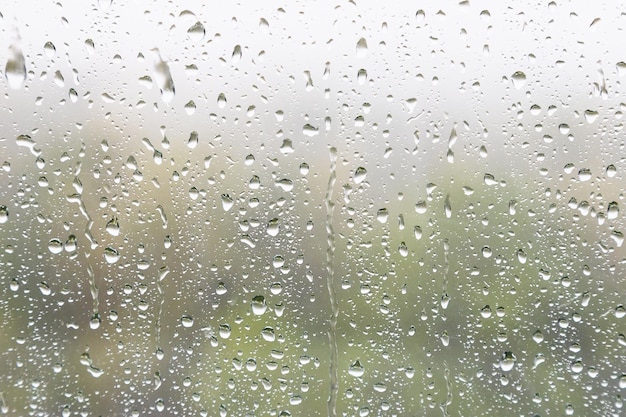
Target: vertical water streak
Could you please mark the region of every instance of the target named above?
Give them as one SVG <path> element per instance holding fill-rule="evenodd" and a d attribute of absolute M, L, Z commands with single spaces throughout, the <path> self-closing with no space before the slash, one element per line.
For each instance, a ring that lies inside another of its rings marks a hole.
<path fill-rule="evenodd" d="M 328 334 L 330 349 L 330 363 L 329 368 L 330 378 L 329 395 L 327 404 L 329 417 L 336 417 L 336 406 L 338 390 L 338 354 L 336 329 L 339 309 L 334 284 L 334 266 L 335 240 L 333 228 L 333 219 L 334 203 L 332 202 L 333 194 L 336 178 L 336 148 L 330 147 L 330 174 L 325 197 L 327 244 L 326 258 L 327 282 L 328 295 L 331 308 L 331 313 Z"/>

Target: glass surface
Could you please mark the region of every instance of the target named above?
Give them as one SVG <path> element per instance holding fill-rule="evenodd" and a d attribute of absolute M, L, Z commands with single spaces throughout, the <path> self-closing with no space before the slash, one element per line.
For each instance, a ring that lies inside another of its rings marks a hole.
<path fill-rule="evenodd" d="M 626 153 L 623 127 L 626 63 L 622 42 L 626 16 L 623 5 L 592 2 L 262 2 L 222 3 L 113 1 L 31 2 L 4 1 L 0 6 L 0 282 L 0 412 L 10 415 L 115 416 L 199 415 L 204 416 L 365 416 L 622 415 L 626 380 L 626 252 L 623 244 Z"/>

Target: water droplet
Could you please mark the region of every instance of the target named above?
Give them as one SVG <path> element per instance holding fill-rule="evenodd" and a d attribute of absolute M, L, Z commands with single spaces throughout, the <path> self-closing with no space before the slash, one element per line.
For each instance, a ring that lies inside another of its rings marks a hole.
<path fill-rule="evenodd" d="M 586 168 L 582 168 L 584 169 L 580 169 L 578 173 L 578 177 L 580 181 L 588 181 L 592 178 L 592 174 L 590 169 Z"/>
<path fill-rule="evenodd" d="M 19 47 L 15 45 L 10 46 L 9 56 L 5 68 L 5 76 L 9 87 L 15 90 L 20 89 L 23 85 L 27 76 L 25 61 L 24 57 Z"/>
<path fill-rule="evenodd" d="M 490 247 L 488 246 L 484 246 L 481 251 L 484 258 L 490 258 L 492 255 L 492 251 Z"/>
<path fill-rule="evenodd" d="M 273 237 L 277 236 L 279 232 L 279 220 L 276 218 L 272 218 L 268 223 L 266 229 L 267 234 Z"/>
<path fill-rule="evenodd" d="M 407 257 L 409 252 L 405 242 L 401 242 L 401 243 L 398 249 L 401 256 L 403 257 Z"/>
<path fill-rule="evenodd" d="M 194 114 L 196 110 L 196 106 L 193 100 L 190 100 L 189 102 L 185 104 L 184 108 L 187 115 L 192 115 Z"/>
<path fill-rule="evenodd" d="M 509 351 L 505 351 L 500 360 L 500 367 L 503 372 L 510 372 L 514 367 L 516 363 L 516 359 L 515 355 L 511 352 Z"/>
<path fill-rule="evenodd" d="M 619 213 L 619 207 L 617 202 L 614 201 L 609 203 L 607 211 L 607 218 L 611 220 L 615 219 L 618 217 Z"/>
<path fill-rule="evenodd" d="M 367 79 L 367 71 L 364 69 L 360 69 L 357 74 L 357 81 L 359 85 L 364 85 Z"/>
<path fill-rule="evenodd" d="M 368 47 L 367 42 L 365 38 L 361 38 L 357 41 L 356 48 L 356 54 L 357 58 L 363 58 L 367 56 L 368 51 Z"/>
<path fill-rule="evenodd" d="M 193 41 L 201 41 L 204 37 L 206 32 L 204 27 L 202 23 L 198 21 L 197 22 L 192 25 L 192 26 L 188 28 L 187 33 L 188 38 Z"/>
<path fill-rule="evenodd" d="M 230 195 L 226 194 L 222 194 L 221 198 L 223 210 L 227 212 L 234 206 L 234 202 Z"/>
<path fill-rule="evenodd" d="M 361 364 L 359 360 L 357 360 L 349 367 L 348 372 L 350 375 L 358 378 L 362 377 L 364 374 L 364 368 Z"/>
<path fill-rule="evenodd" d="M 523 264 L 525 264 L 527 260 L 527 256 L 523 249 L 519 249 L 517 252 L 517 257 L 519 262 Z"/>
<path fill-rule="evenodd" d="M 154 79 L 161 92 L 161 97 L 163 102 L 167 103 L 171 102 L 175 95 L 175 87 L 168 64 L 161 58 L 159 51 L 156 48 L 152 50 L 154 54 Z"/>
<path fill-rule="evenodd" d="M 516 89 L 521 89 L 524 85 L 526 82 L 526 76 L 524 72 L 520 71 L 517 71 L 511 76 L 513 84 Z"/>
<path fill-rule="evenodd" d="M 276 186 L 280 187 L 283 191 L 288 192 L 292 191 L 294 187 L 294 185 L 293 181 L 289 179 L 283 178 L 284 179 L 277 180 L 275 183 Z"/>
<path fill-rule="evenodd" d="M 234 47 L 231 57 L 231 61 L 232 63 L 236 63 L 239 62 L 242 57 L 242 49 L 240 45 L 239 44 Z"/>
<path fill-rule="evenodd" d="M 104 250 L 104 256 L 106 261 L 110 264 L 116 263 L 120 259 L 120 255 L 118 251 L 115 249 L 110 247 L 106 247 Z"/>
<path fill-rule="evenodd" d="M 49 251 L 54 254 L 58 254 L 62 252 L 63 250 L 63 246 L 62 242 L 58 239 L 54 238 L 49 241 L 48 246 Z"/>
<path fill-rule="evenodd" d="M 258 315 L 258 316 L 262 315 L 266 312 L 267 308 L 267 307 L 264 296 L 260 295 L 256 295 L 258 296 L 253 297 L 251 304 L 253 314 Z"/>
<path fill-rule="evenodd" d="M 91 365 L 87 368 L 88 371 L 93 377 L 98 378 L 104 374 L 104 371 L 98 368 Z"/>
<path fill-rule="evenodd" d="M 197 146 L 199 141 L 199 137 L 197 132 L 196 131 L 192 131 L 188 140 L 187 145 L 190 149 L 195 149 Z"/>
<path fill-rule="evenodd" d="M 9 218 L 9 212 L 7 208 L 7 206 L 3 205 L 1 206 L 0 207 L 0 224 L 4 224 L 4 223 L 8 222 Z"/>
<path fill-rule="evenodd" d="M 99 328 L 101 323 L 101 319 L 100 314 L 96 313 L 95 313 L 90 320 L 90 322 L 89 324 L 90 328 L 94 330 Z"/>
<path fill-rule="evenodd" d="M 606 171 L 606 175 L 610 178 L 614 177 L 616 175 L 617 171 L 615 165 L 611 164 L 607 166 Z"/>
<path fill-rule="evenodd" d="M 366 169 L 362 167 L 358 167 L 355 172 L 354 175 L 354 180 L 356 184 L 360 184 L 361 183 L 365 180 L 367 175 L 367 171 Z"/>
<path fill-rule="evenodd" d="M 319 128 L 313 126 L 309 124 L 305 124 L 303 127 L 303 134 L 308 137 L 313 137 L 319 134 Z"/>
<path fill-rule="evenodd" d="M 383 224 L 387 222 L 388 220 L 389 214 L 387 209 L 386 208 L 382 208 L 378 210 L 377 213 L 376 217 L 377 221 Z"/>
<path fill-rule="evenodd" d="M 44 51 L 47 57 L 49 58 L 53 58 L 56 54 L 56 48 L 54 44 L 51 42 L 49 41 L 44 44 Z"/>
<path fill-rule="evenodd" d="M 535 342 L 539 344 L 540 343 L 544 340 L 544 337 L 541 331 L 540 330 L 536 330 L 533 335 L 532 337 Z"/>
<path fill-rule="evenodd" d="M 590 124 L 594 123 L 598 116 L 598 112 L 593 110 L 585 110 L 584 115 L 586 121 Z"/>
<path fill-rule="evenodd" d="M 221 108 L 225 108 L 227 101 L 226 97 L 224 93 L 220 93 L 218 96 L 217 103 L 218 107 Z"/>
<path fill-rule="evenodd" d="M 193 318 L 189 315 L 183 315 L 180 320 L 181 323 L 183 327 L 187 328 L 191 328 L 193 326 L 194 322 Z"/>
<path fill-rule="evenodd" d="M 40 149 L 36 147 L 36 143 L 35 142 L 30 136 L 26 135 L 19 135 L 16 139 L 16 144 L 19 146 L 28 148 L 34 156 L 38 156 L 42 153 Z"/>
<path fill-rule="evenodd" d="M 117 217 L 114 216 L 114 217 L 109 220 L 106 225 L 106 230 L 110 235 L 115 236 L 119 236 L 120 232 L 120 228 L 119 223 Z"/>

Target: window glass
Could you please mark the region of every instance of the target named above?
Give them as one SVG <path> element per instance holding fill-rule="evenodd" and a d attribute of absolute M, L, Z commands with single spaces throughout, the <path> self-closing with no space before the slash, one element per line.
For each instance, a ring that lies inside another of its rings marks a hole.
<path fill-rule="evenodd" d="M 624 205 L 625 142 L 623 132 L 625 58 L 622 45 L 625 11 L 620 5 L 588 2 L 378 2 L 368 1 L 214 4 L 101 0 L 96 2 L 6 2 L 0 5 L 0 90 L 0 412 L 10 415 L 133 415 L 274 416 L 622 415 L 626 379 Z"/>

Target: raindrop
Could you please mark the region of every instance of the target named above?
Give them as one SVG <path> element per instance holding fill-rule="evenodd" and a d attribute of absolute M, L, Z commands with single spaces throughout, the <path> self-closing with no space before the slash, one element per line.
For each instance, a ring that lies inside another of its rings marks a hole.
<path fill-rule="evenodd" d="M 197 132 L 196 131 L 192 131 L 188 140 L 187 145 L 190 149 L 195 149 L 197 146 L 199 141 L 199 137 Z"/>
<path fill-rule="evenodd" d="M 368 51 L 368 47 L 367 42 L 365 38 L 361 38 L 357 41 L 356 48 L 356 54 L 357 58 L 363 58 L 367 56 Z"/>
<path fill-rule="evenodd" d="M 231 61 L 232 63 L 236 63 L 239 62 L 242 57 L 242 49 L 240 45 L 236 45 L 233 50 L 231 57 Z"/>
<path fill-rule="evenodd" d="M 6 206 L 2 205 L 1 207 L 0 205 L 0 224 L 6 223 L 9 219 L 9 214 L 8 210 Z"/>
<path fill-rule="evenodd" d="M 56 48 L 54 44 L 51 42 L 49 41 L 44 44 L 44 51 L 47 57 L 49 58 L 53 58 L 56 54 Z"/>
<path fill-rule="evenodd" d="M 120 232 L 120 228 L 119 223 L 117 217 L 113 217 L 107 222 L 106 226 L 106 230 L 110 235 L 115 236 L 119 236 Z"/>
<path fill-rule="evenodd" d="M 196 110 L 196 106 L 193 100 L 191 100 L 187 103 L 186 103 L 184 107 L 185 111 L 188 115 L 192 115 L 194 114 Z"/>
<path fill-rule="evenodd" d="M 116 263 L 120 259 L 120 255 L 118 251 L 115 249 L 110 247 L 106 247 L 104 250 L 104 256 L 106 261 L 110 264 Z"/>
<path fill-rule="evenodd" d="M 234 206 L 234 202 L 230 195 L 226 194 L 222 194 L 221 198 L 223 210 L 228 212 Z"/>
<path fill-rule="evenodd" d="M 607 211 L 607 218 L 611 220 L 616 219 L 619 215 L 619 207 L 617 202 L 614 201 L 609 203 Z"/>
<path fill-rule="evenodd" d="M 376 220 L 384 225 L 387 221 L 389 216 L 388 210 L 386 208 L 382 208 L 377 211 Z"/>
<path fill-rule="evenodd" d="M 206 32 L 204 27 L 202 23 L 198 21 L 197 22 L 192 25 L 192 26 L 188 28 L 187 33 L 188 38 L 193 41 L 201 41 L 204 37 Z"/>
<path fill-rule="evenodd" d="M 191 328 L 193 326 L 194 322 L 193 318 L 189 315 L 183 315 L 180 320 L 181 323 L 183 327 L 187 328 Z"/>
<path fill-rule="evenodd" d="M 515 355 L 511 352 L 509 351 L 505 351 L 500 360 L 500 367 L 503 372 L 510 372 L 514 367 L 516 363 L 516 359 Z"/>
<path fill-rule="evenodd" d="M 5 68 L 5 76 L 9 87 L 15 90 L 20 89 L 24 83 L 27 75 L 25 61 L 24 57 L 19 47 L 15 45 L 11 45 L 8 59 Z"/>
<path fill-rule="evenodd" d="M 360 69 L 358 72 L 357 77 L 357 81 L 359 85 L 363 85 L 366 82 L 367 78 L 367 71 L 364 69 Z"/>
<path fill-rule="evenodd" d="M 159 51 L 155 47 L 152 51 L 154 55 L 154 79 L 161 92 L 161 97 L 163 102 L 167 103 L 171 102 L 175 94 L 175 87 L 168 64 L 161 58 Z"/>
<path fill-rule="evenodd" d="M 357 360 L 349 367 L 348 372 L 350 375 L 358 378 L 362 377 L 364 374 L 364 368 L 361 364 L 359 360 Z"/>
<path fill-rule="evenodd" d="M 405 242 L 401 242 L 401 243 L 398 249 L 401 256 L 403 257 L 407 257 L 409 252 Z"/>
<path fill-rule="evenodd" d="M 354 175 L 354 180 L 356 184 L 360 184 L 361 183 L 365 180 L 367 175 L 367 171 L 366 169 L 362 167 L 358 167 L 355 172 Z"/>
<path fill-rule="evenodd" d="M 521 89 L 524 85 L 526 82 L 526 76 L 524 72 L 520 71 L 517 71 L 511 76 L 513 84 L 516 89 Z"/>
<path fill-rule="evenodd" d="M 227 100 L 225 95 L 224 93 L 220 93 L 218 96 L 217 103 L 218 107 L 224 109 L 227 103 Z"/>
<path fill-rule="evenodd" d="M 62 252 L 63 250 L 63 245 L 62 243 L 59 239 L 55 238 L 49 241 L 48 246 L 49 251 L 54 254 L 58 254 Z"/>
<path fill-rule="evenodd" d="M 262 315 L 266 312 L 267 308 L 267 307 L 264 296 L 260 295 L 256 295 L 258 296 L 253 297 L 251 304 L 253 314 L 258 315 L 258 316 Z"/>
<path fill-rule="evenodd" d="M 582 168 L 584 169 L 580 169 L 578 173 L 578 177 L 580 181 L 588 181 L 592 178 L 592 174 L 590 169 L 586 168 Z"/>
<path fill-rule="evenodd" d="M 308 137 L 313 137 L 319 134 L 319 128 L 313 126 L 309 124 L 305 124 L 302 130 L 304 135 Z"/>

